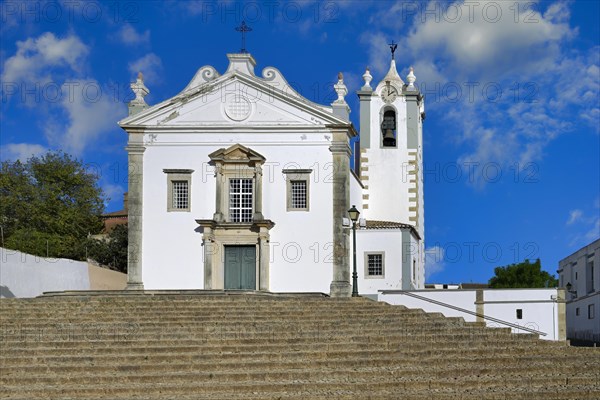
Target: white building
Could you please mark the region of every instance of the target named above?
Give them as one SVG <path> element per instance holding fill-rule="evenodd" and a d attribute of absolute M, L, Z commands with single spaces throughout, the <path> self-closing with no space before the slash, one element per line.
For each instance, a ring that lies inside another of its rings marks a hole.
<path fill-rule="evenodd" d="M 412 68 L 405 84 L 398 74 L 393 58 L 387 75 L 373 89 L 368 68 L 364 75 L 365 84 L 360 91 L 360 147 L 355 151 L 358 169 L 350 170 L 350 140 L 359 134 L 349 120 L 350 110 L 344 98 L 348 93 L 341 74 L 335 88 L 339 98 L 329 106 L 312 103 L 293 90 L 278 70 L 267 66 L 258 77 L 254 70 L 256 63 L 250 53 L 228 54 L 230 65 L 222 75 L 209 65 L 201 68 L 180 94 L 150 107 L 144 101 L 147 90 L 140 75 L 132 87 L 137 97 L 130 104 L 130 115 L 118 124 L 128 133 L 129 179 L 129 289 L 238 289 L 280 292 L 325 292 L 337 297 L 350 295 L 352 262 L 351 229 L 342 225 L 352 204 L 358 208 L 364 220 L 357 232 L 358 286 L 361 294 L 375 294 L 380 290 L 424 288 L 422 141 L 423 98 L 414 84 Z"/>
<path fill-rule="evenodd" d="M 560 261 L 558 270 L 560 286 L 567 288 L 567 306 L 566 310 L 567 320 L 567 339 L 600 342 L 600 238 Z"/>
<path fill-rule="evenodd" d="M 403 291 L 381 291 L 377 299 L 391 304 L 421 309 L 427 312 L 438 312 L 448 317 L 460 317 L 469 322 L 484 322 L 489 327 L 511 328 L 514 333 L 535 333 L 545 340 L 561 341 L 566 339 L 565 290 L 561 288 L 475 289 L 463 289 L 456 285 L 444 285 L 446 289 L 439 288 L 423 290 Z"/>

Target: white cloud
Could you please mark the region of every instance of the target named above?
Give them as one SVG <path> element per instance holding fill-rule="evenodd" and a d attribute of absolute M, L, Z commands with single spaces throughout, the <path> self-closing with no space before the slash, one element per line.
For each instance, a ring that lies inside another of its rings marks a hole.
<path fill-rule="evenodd" d="M 592 227 L 586 232 L 584 236 L 587 242 L 591 242 L 599 238 L 600 238 L 600 217 L 596 217 Z"/>
<path fill-rule="evenodd" d="M 347 101 L 349 96 L 349 95 L 355 93 L 364 83 L 362 77 L 357 74 L 353 72 L 343 71 L 343 80 L 348 90 L 348 95 L 346 95 Z M 335 81 L 337 84 L 337 76 Z"/>
<path fill-rule="evenodd" d="M 592 215 L 590 216 L 580 209 L 571 210 L 569 213 L 569 218 L 566 223 L 571 227 L 570 231 L 572 232 L 569 244 L 572 246 L 580 246 L 591 242 L 600 238 L 600 217 L 598 208 L 600 208 L 600 198 L 596 198 L 593 204 L 592 211 Z"/>
<path fill-rule="evenodd" d="M 389 59 L 390 59 L 388 47 L 388 40 L 384 34 L 380 32 L 368 31 L 360 35 L 359 41 L 363 44 L 367 46 L 368 50 L 367 50 L 369 58 L 368 64 L 373 74 L 378 74 L 382 75 L 378 79 L 375 75 L 371 86 L 374 87 L 389 69 Z"/>
<path fill-rule="evenodd" d="M 459 11 L 460 18 L 455 21 L 451 18 L 440 18 L 436 20 L 435 16 L 424 15 L 422 10 L 415 18 L 415 26 L 405 42 L 405 46 L 415 55 L 421 58 L 445 60 L 444 67 L 462 75 L 471 72 L 484 73 L 495 76 L 500 72 L 517 70 L 521 72 L 537 70 L 537 68 L 553 60 L 559 52 L 558 41 L 574 36 L 576 31 L 569 28 L 568 24 L 555 18 L 560 11 L 554 11 L 545 16 L 534 10 L 522 11 L 517 18 L 522 22 L 515 23 L 515 2 L 488 1 L 472 2 L 455 1 L 450 9 Z M 536 23 L 524 23 L 525 18 Z"/>
<path fill-rule="evenodd" d="M 101 133 L 114 129 L 118 120 L 124 116 L 125 112 L 123 104 L 117 101 L 108 95 L 109 91 L 93 79 L 83 79 L 69 82 L 76 89 L 72 91 L 73 96 L 66 96 L 62 98 L 61 106 L 66 117 L 66 122 L 61 122 L 56 119 L 50 120 L 45 128 L 45 132 L 50 142 L 61 147 L 66 151 L 77 155 L 81 154 L 87 147 L 99 138 Z"/>
<path fill-rule="evenodd" d="M 461 16 L 456 22 L 423 13 L 425 9 L 445 10 L 446 4 L 433 1 L 419 6 L 409 33 L 400 42 L 396 56 L 399 73 L 413 63 L 418 84 L 427 95 L 427 108 L 437 110 L 453 128 L 451 137 L 445 138 L 464 149 L 458 162 L 497 163 L 504 167 L 518 162 L 523 167 L 529 163 L 541 160 L 547 145 L 560 135 L 584 125 L 594 132 L 600 132 L 599 81 L 600 62 L 598 46 L 579 53 L 569 46 L 570 40 L 578 34 L 577 28 L 569 27 L 570 10 L 568 1 L 548 4 L 544 14 L 531 8 L 531 2 L 520 2 L 519 23 L 515 23 L 514 2 L 470 2 L 456 1 L 450 4 L 450 8 L 461 10 Z M 382 32 L 368 31 L 359 36 L 362 43 L 368 46 L 369 59 L 374 71 L 384 74 L 389 65 L 388 38 Z M 482 187 L 487 182 L 480 171 L 475 171 L 474 187 Z M 454 85 L 462 91 L 454 100 L 448 89 Z M 495 7 L 500 7 L 502 17 L 497 21 L 493 21 Z M 464 82 L 477 85 L 470 89 Z M 378 84 L 378 77 L 374 77 L 374 84 Z"/>
<path fill-rule="evenodd" d="M 570 11 L 567 2 L 558 2 L 549 6 L 544 15 L 544 19 L 551 20 L 557 22 L 567 22 L 570 16 Z"/>
<path fill-rule="evenodd" d="M 72 34 L 62 39 L 58 38 L 51 32 L 47 32 L 36 38 L 28 38 L 26 41 L 17 41 L 17 51 L 15 55 L 7 59 L 3 67 L 2 80 L 5 82 L 16 82 L 24 80 L 34 83 L 40 83 L 40 80 L 47 81 L 49 78 L 46 71 L 42 77 L 42 72 L 51 67 L 66 67 L 74 71 L 79 72 L 84 59 L 87 55 L 89 51 L 88 47 L 75 35 Z"/>
<path fill-rule="evenodd" d="M 33 156 L 38 156 L 46 152 L 47 148 L 39 144 L 25 143 L 10 143 L 2 146 L 1 151 L 2 155 L 0 158 L 4 161 L 9 160 L 14 161 L 19 160 L 23 163 Z"/>
<path fill-rule="evenodd" d="M 446 264 L 444 260 L 444 249 L 439 246 L 433 246 L 425 250 L 425 276 L 427 280 L 433 275 L 442 271 L 445 269 Z"/>
<path fill-rule="evenodd" d="M 76 155 L 81 155 L 89 145 L 99 139 L 101 134 L 116 128 L 116 123 L 125 113 L 124 106 L 108 95 L 111 91 L 92 77 L 83 77 L 81 66 L 85 65 L 89 49 L 74 33 L 64 38 L 57 38 L 53 33 L 47 32 L 37 37 L 18 42 L 16 54 L 8 58 L 4 65 L 3 80 L 30 85 L 51 81 L 57 89 L 57 96 L 50 101 L 46 97 L 39 101 L 35 100 L 36 111 L 47 118 L 40 123 L 50 146 L 60 148 Z M 29 148 L 22 146 L 10 148 L 22 153 L 41 149 L 35 147 Z M 35 99 L 32 95 L 26 100 Z"/>
<path fill-rule="evenodd" d="M 569 214 L 569 218 L 567 222 L 566 223 L 567 225 L 571 225 L 576 222 L 582 219 L 583 213 L 581 210 L 577 209 L 573 210 L 571 210 Z"/>
<path fill-rule="evenodd" d="M 105 207 L 110 203 L 114 202 L 118 204 L 123 202 L 123 194 L 125 191 L 122 186 L 116 184 L 110 183 L 103 183 L 101 187 L 107 199 Z"/>
<path fill-rule="evenodd" d="M 133 46 L 138 45 L 145 44 L 149 43 L 150 39 L 150 32 L 151 31 L 147 30 L 142 33 L 138 33 L 133 26 L 129 24 L 126 24 L 118 31 L 116 36 L 118 40 L 127 45 Z"/>
<path fill-rule="evenodd" d="M 138 72 L 142 72 L 144 77 L 145 82 L 156 83 L 161 82 L 160 76 L 162 69 L 162 61 L 155 53 L 149 53 L 144 56 L 128 64 L 129 72 L 136 77 Z"/>

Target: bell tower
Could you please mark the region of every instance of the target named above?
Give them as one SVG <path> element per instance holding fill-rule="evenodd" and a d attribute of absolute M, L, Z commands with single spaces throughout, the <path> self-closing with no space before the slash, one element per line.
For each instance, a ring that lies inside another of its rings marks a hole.
<path fill-rule="evenodd" d="M 368 67 L 363 76 L 364 84 L 357 93 L 360 101 L 360 175 L 363 186 L 363 216 L 369 220 L 389 221 L 410 224 L 416 229 L 420 236 L 424 239 L 424 215 L 422 159 L 422 125 L 425 117 L 423 96 L 415 85 L 416 78 L 411 67 L 405 82 L 397 72 L 395 57 L 397 44 L 391 43 L 392 57 L 388 72 L 374 89 L 371 85 L 372 77 Z"/>

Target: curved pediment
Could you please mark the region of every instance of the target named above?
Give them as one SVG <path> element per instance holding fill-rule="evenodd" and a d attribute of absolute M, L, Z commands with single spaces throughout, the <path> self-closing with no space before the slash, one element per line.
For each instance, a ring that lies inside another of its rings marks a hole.
<path fill-rule="evenodd" d="M 186 88 L 177 95 L 156 105 L 147 108 L 120 121 L 122 127 L 160 127 L 175 128 L 179 127 L 196 128 L 241 127 L 245 126 L 258 127 L 298 127 L 334 125 L 348 125 L 349 122 L 333 114 L 332 107 L 317 104 L 310 101 L 292 89 L 279 71 L 269 66 L 263 70 L 263 77 L 258 77 L 253 73 L 254 62 L 250 55 L 230 55 L 231 64 L 226 73 L 221 76 L 213 67 L 207 66 L 200 68 Z"/>

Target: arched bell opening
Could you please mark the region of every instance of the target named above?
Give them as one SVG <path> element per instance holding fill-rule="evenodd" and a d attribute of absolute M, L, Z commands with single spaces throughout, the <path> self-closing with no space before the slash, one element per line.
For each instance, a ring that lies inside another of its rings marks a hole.
<path fill-rule="evenodd" d="M 395 148 L 397 143 L 397 130 L 396 111 L 392 109 L 386 109 L 383 114 L 382 123 L 381 122 L 382 147 Z"/>

